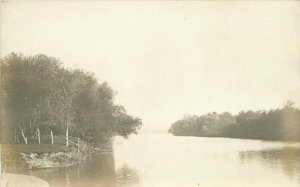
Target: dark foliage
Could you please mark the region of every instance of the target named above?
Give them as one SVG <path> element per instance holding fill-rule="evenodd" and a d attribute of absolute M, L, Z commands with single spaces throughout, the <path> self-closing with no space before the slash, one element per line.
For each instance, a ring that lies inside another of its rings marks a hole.
<path fill-rule="evenodd" d="M 21 132 L 27 137 L 29 143 L 34 143 L 37 139 L 37 129 L 40 130 L 41 137 L 45 139 L 49 138 L 51 130 L 57 136 L 65 134 L 67 126 L 69 127 L 69 134 L 90 142 L 101 142 L 106 141 L 115 135 L 120 135 L 126 137 L 132 133 L 136 133 L 141 124 L 141 120 L 128 115 L 123 107 L 115 105 L 113 101 L 115 93 L 106 83 L 98 83 L 93 74 L 79 69 L 66 69 L 57 59 L 43 55 L 29 56 L 12 53 L 1 60 L 1 87 L 2 141 L 23 143 Z"/>
<path fill-rule="evenodd" d="M 269 111 L 257 111 L 255 112 L 251 111 L 245 112 L 243 111 L 236 115 L 228 113 L 219 114 L 215 113 L 210 113 L 206 115 L 198 116 L 186 116 L 182 119 L 172 124 L 169 130 L 173 135 L 190 136 L 205 136 L 224 137 L 269 140 L 283 140 L 300 141 L 300 110 L 294 107 L 292 102 L 288 101 L 286 105 L 283 108 Z"/>

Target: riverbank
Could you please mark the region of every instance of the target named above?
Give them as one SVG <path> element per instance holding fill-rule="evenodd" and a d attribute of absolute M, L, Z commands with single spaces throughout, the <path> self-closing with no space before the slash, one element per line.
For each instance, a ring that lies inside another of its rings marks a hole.
<path fill-rule="evenodd" d="M 260 138 L 243 137 L 237 136 L 226 136 L 221 134 L 211 135 L 199 135 L 183 134 L 176 134 L 168 133 L 171 134 L 174 136 L 183 137 L 194 137 L 211 138 L 226 138 L 233 139 L 250 140 L 258 140 L 262 141 L 279 142 L 285 142 L 289 143 L 289 142 L 293 143 L 297 143 L 300 142 L 300 140 L 298 139 L 276 139 Z"/>
<path fill-rule="evenodd" d="M 67 167 L 78 164 L 91 154 L 97 150 L 103 151 L 109 149 L 109 145 L 94 146 L 83 144 L 82 145 L 79 150 L 75 147 L 66 147 L 65 145 L 49 144 L 34 144 L 30 145 L 20 144 L 3 144 L 2 147 L 2 164 L 4 172 L 10 172 L 21 171 L 29 169 L 41 169 L 50 168 Z"/>

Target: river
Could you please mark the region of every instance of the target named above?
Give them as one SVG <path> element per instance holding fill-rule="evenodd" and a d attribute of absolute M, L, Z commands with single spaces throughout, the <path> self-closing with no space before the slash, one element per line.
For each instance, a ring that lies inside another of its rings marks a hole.
<path fill-rule="evenodd" d="M 126 140 L 119 138 L 115 138 L 114 142 L 113 153 L 109 152 L 105 153 L 97 153 L 93 155 L 80 165 L 65 169 L 51 169 L 35 170 L 31 172 L 31 175 L 37 176 L 49 182 L 52 187 L 165 187 L 195 187 L 199 186 L 210 187 L 293 187 L 299 187 L 300 183 L 300 143 L 270 142 L 255 140 L 247 140 L 223 138 L 181 137 L 176 137 L 169 134 L 143 134 L 132 136 Z"/>

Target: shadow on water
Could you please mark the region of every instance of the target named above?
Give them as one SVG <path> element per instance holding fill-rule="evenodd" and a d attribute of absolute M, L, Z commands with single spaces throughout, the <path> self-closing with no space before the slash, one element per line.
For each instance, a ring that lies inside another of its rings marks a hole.
<path fill-rule="evenodd" d="M 116 179 L 118 186 L 123 187 L 129 187 L 139 186 L 140 178 L 138 172 L 133 168 L 132 168 L 125 164 L 116 171 Z"/>
<path fill-rule="evenodd" d="M 278 168 L 282 170 L 291 180 L 300 182 L 300 148 L 294 147 L 282 147 L 284 148 L 269 149 L 265 150 L 251 151 L 243 151 L 239 152 L 239 157 L 242 163 L 260 162 L 262 164 L 269 168 Z"/>
<path fill-rule="evenodd" d="M 113 153 L 95 153 L 87 158 L 86 160 L 78 165 L 67 168 L 42 169 L 31 171 L 31 175 L 37 176 L 49 182 L 51 187 L 80 187 L 84 186 L 95 187 L 112 187 L 116 186 L 115 179 L 115 170 Z"/>
<path fill-rule="evenodd" d="M 85 186 L 92 187 L 120 187 L 135 186 L 139 184 L 139 179 L 137 171 L 125 165 L 117 169 L 115 168 L 115 164 L 113 152 L 108 152 L 106 153 L 95 153 L 89 157 L 83 162 L 78 165 L 67 168 L 56 168 L 46 169 L 30 170 L 27 174 L 39 177 L 45 180 L 49 183 L 51 187 L 81 187 Z"/>

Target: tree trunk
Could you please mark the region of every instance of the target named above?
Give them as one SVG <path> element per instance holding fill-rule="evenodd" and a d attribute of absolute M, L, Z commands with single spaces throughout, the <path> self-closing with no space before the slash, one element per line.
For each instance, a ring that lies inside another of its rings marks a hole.
<path fill-rule="evenodd" d="M 37 129 L 38 141 L 40 145 L 41 140 L 40 139 L 40 131 L 38 127 Z"/>
<path fill-rule="evenodd" d="M 66 145 L 68 148 L 69 143 L 68 136 L 68 124 L 67 124 L 66 137 Z"/>
<path fill-rule="evenodd" d="M 18 134 L 17 136 L 17 143 L 19 144 L 20 143 L 19 136 Z"/>
<path fill-rule="evenodd" d="M 53 132 L 51 130 L 51 144 L 54 144 L 53 136 Z"/>
<path fill-rule="evenodd" d="M 17 143 L 17 129 L 15 127 L 15 143 Z"/>
<path fill-rule="evenodd" d="M 25 137 L 23 129 L 21 129 L 21 133 L 23 138 L 25 142 L 25 144 L 29 143 L 27 141 L 27 137 Z"/>
<path fill-rule="evenodd" d="M 77 144 L 78 150 L 77 149 L 78 153 L 79 153 L 80 140 L 78 136 L 78 143 L 77 141 L 78 146 Z"/>

